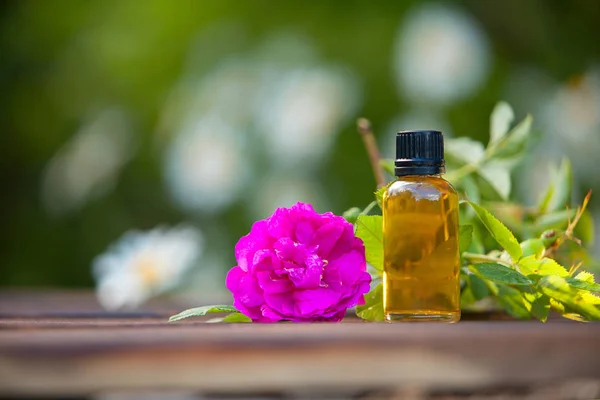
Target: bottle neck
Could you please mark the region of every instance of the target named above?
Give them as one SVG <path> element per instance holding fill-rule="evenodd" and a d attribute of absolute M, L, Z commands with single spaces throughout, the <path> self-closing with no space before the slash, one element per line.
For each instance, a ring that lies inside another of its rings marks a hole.
<path fill-rule="evenodd" d="M 408 175 L 396 176 L 396 180 L 399 181 L 417 181 L 430 180 L 434 179 L 435 180 L 439 179 L 443 180 L 444 179 L 442 175 L 441 174 L 427 175 L 422 175 L 415 174 L 411 175 Z"/>
<path fill-rule="evenodd" d="M 445 166 L 443 165 L 400 165 L 396 161 L 395 171 L 395 175 L 398 177 L 413 175 L 422 176 L 440 176 L 445 173 Z"/>

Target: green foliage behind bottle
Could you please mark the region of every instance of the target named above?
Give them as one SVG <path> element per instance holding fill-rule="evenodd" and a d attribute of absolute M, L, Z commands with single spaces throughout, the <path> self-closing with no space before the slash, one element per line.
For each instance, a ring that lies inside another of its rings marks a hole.
<path fill-rule="evenodd" d="M 514 113 L 508 104 L 500 102 L 491 114 L 490 137 L 487 146 L 468 138 L 446 139 L 446 155 L 448 170 L 447 178 L 456 186 L 462 198 L 460 237 L 461 267 L 461 308 L 467 311 L 477 311 L 501 308 L 514 317 L 522 319 L 536 318 L 544 322 L 552 310 L 566 318 L 582 321 L 600 320 L 600 284 L 595 283 L 594 275 L 581 269 L 582 264 L 593 263 L 586 247 L 593 239 L 593 225 L 586 209 L 592 192 L 585 197 L 582 206 L 575 208 L 571 205 L 572 173 L 569 161 L 564 158 L 556 171 L 551 171 L 552 178 L 544 195 L 536 206 L 528 207 L 511 200 L 511 171 L 518 168 L 524 156 L 531 133 L 532 117 L 528 116 L 513 127 Z M 364 240 L 368 263 L 373 267 L 371 271 L 377 284 L 383 271 L 382 217 L 355 211 L 347 216 L 356 226 L 356 235 Z M 380 282 L 367 297 L 366 304 L 357 308 L 357 316 L 369 320 L 383 320 L 382 293 Z M 389 173 L 393 173 L 393 160 L 384 160 L 380 163 Z M 373 204 L 380 204 L 382 189 L 375 193 Z"/>

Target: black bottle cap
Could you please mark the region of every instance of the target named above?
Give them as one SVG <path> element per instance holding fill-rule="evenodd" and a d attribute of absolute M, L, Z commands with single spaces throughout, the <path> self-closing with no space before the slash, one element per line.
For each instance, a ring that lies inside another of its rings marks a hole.
<path fill-rule="evenodd" d="M 445 173 L 444 148 L 442 132 L 433 130 L 417 130 L 415 131 L 402 131 L 397 133 L 396 140 L 396 149 L 395 172 L 395 176 L 416 175 L 435 175 Z"/>

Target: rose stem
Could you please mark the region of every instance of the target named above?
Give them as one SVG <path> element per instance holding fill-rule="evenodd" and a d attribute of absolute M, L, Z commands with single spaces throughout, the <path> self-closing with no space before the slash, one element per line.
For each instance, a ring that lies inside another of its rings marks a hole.
<path fill-rule="evenodd" d="M 364 145 L 367 151 L 377 185 L 377 189 L 386 185 L 386 180 L 380 162 L 380 154 L 374 136 L 370 121 L 364 118 L 359 118 L 357 121 L 357 129 L 363 140 Z"/>

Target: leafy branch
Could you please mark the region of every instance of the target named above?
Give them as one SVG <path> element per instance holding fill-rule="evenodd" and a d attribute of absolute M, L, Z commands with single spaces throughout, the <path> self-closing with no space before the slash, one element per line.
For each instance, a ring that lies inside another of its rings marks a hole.
<path fill-rule="evenodd" d="M 486 171 L 485 167 L 490 165 L 495 166 L 498 159 L 505 159 L 516 156 L 524 144 L 530 131 L 533 120 L 530 114 L 519 124 L 514 129 L 509 130 L 511 124 L 514 119 L 514 113 L 511 107 L 505 102 L 499 102 L 493 111 L 490 123 L 490 140 L 485 150 L 481 153 L 483 146 L 479 143 L 466 138 L 456 139 L 450 142 L 450 149 L 454 156 L 464 160 L 464 153 L 461 152 L 466 148 L 470 146 L 476 148 L 465 154 L 472 155 L 474 151 L 481 155 L 457 169 L 450 172 L 446 178 L 450 181 L 455 182 L 473 173 L 479 172 L 485 177 L 491 177 L 489 171 Z M 504 188 L 499 188 L 501 194 L 504 193 Z M 518 159 L 514 159 L 510 162 L 516 162 Z"/>
<path fill-rule="evenodd" d="M 514 113 L 507 103 L 499 103 L 493 111 L 490 124 L 490 139 L 486 148 L 480 143 L 469 138 L 447 139 L 446 153 L 449 170 L 447 177 L 469 201 L 461 202 L 469 206 L 461 209 L 460 243 L 461 263 L 461 303 L 463 309 L 480 309 L 479 304 L 491 301 L 513 316 L 524 319 L 535 318 L 545 322 L 551 309 L 566 318 L 582 321 L 600 320 L 600 284 L 595 283 L 593 274 L 580 270 L 583 261 L 574 259 L 577 255 L 586 255 L 583 241 L 576 236 L 578 230 L 589 241 L 593 234 L 589 215 L 586 211 L 591 195 L 590 191 L 576 210 L 568 209 L 572 188 L 572 173 L 569 161 L 564 159 L 559 168 L 552 173 L 553 178 L 537 207 L 528 207 L 509 201 L 511 185 L 510 172 L 523 157 L 530 134 L 532 118 L 528 116 L 513 128 Z M 374 207 L 372 202 L 367 212 L 357 212 L 352 220 L 356 226 L 356 235 L 364 241 L 367 253 L 367 260 L 373 267 L 374 278 L 382 278 L 383 245 L 378 237 L 381 231 L 382 216 L 365 216 Z M 366 320 L 383 321 L 383 291 L 380 283 L 366 297 L 366 304 L 357 308 L 357 315 Z M 381 160 L 379 164 L 389 173 L 393 173 L 393 161 Z M 375 192 L 375 203 L 380 207 L 385 187 Z M 505 223 L 488 209 L 499 211 Z M 572 266 L 567 269 L 561 263 L 562 259 Z"/>

